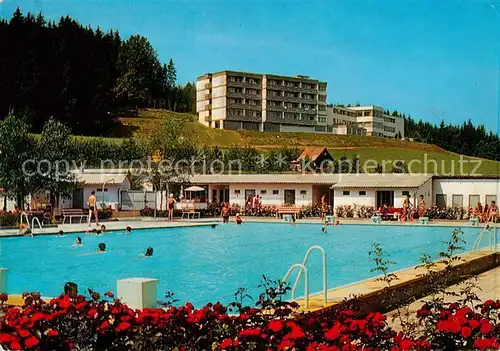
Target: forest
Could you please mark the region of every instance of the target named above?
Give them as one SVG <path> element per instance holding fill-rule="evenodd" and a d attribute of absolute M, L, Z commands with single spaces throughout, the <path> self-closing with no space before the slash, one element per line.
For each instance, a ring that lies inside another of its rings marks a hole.
<path fill-rule="evenodd" d="M 191 82 L 183 86 L 177 83 L 175 64 L 172 59 L 167 63 L 160 62 L 156 52 L 147 38 L 135 34 L 124 41 L 118 31 L 111 30 L 105 33 L 98 28 L 85 27 L 68 16 L 61 18 L 58 22 L 48 21 L 41 15 L 23 14 L 18 7 L 10 20 L 0 20 L 0 106 L 0 116 L 6 117 L 11 110 L 24 117 L 34 132 L 40 132 L 44 124 L 51 117 L 66 124 L 77 135 L 106 135 L 116 116 L 124 113 L 128 114 L 142 107 L 164 108 L 180 112 L 195 112 L 195 85 Z"/>

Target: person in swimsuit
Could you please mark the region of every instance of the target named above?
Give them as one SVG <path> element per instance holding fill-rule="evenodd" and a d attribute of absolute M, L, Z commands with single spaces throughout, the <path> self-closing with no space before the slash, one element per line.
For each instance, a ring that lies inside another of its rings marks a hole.
<path fill-rule="evenodd" d="M 326 194 L 324 194 L 321 199 L 321 218 L 323 223 L 327 222 L 326 221 L 326 217 L 328 205 L 327 206 Z"/>
<path fill-rule="evenodd" d="M 488 204 L 485 204 L 483 211 L 480 218 L 481 218 L 481 222 L 487 222 L 489 215 L 489 208 Z"/>
<path fill-rule="evenodd" d="M 235 219 L 235 223 L 238 225 L 242 224 L 242 220 L 239 213 L 237 213 Z"/>
<path fill-rule="evenodd" d="M 407 195 L 403 202 L 403 212 L 402 221 L 405 221 L 411 219 L 410 214 L 410 195 Z"/>
<path fill-rule="evenodd" d="M 75 243 L 76 246 L 81 246 L 83 245 L 81 237 L 77 237 Z"/>
<path fill-rule="evenodd" d="M 73 299 L 77 297 L 78 295 L 78 287 L 76 283 L 72 282 L 67 282 L 64 287 L 64 294 Z"/>
<path fill-rule="evenodd" d="M 475 217 L 479 217 L 480 220 L 483 212 L 483 208 L 481 203 L 479 201 L 473 212 L 473 216 Z"/>
<path fill-rule="evenodd" d="M 176 201 L 173 195 L 174 194 L 170 194 L 168 201 L 167 199 L 168 213 L 168 220 L 173 220 L 173 217 L 174 209 Z"/>
<path fill-rule="evenodd" d="M 228 223 L 229 221 L 229 207 L 227 203 L 225 203 L 222 208 L 221 211 L 221 216 L 223 220 L 223 223 Z"/>
<path fill-rule="evenodd" d="M 131 234 L 131 228 L 132 227 L 128 226 L 127 225 L 125 234 Z"/>
<path fill-rule="evenodd" d="M 95 191 L 92 191 L 91 194 L 88 199 L 89 213 L 88 220 L 88 224 L 90 228 L 91 224 L 92 213 L 93 214 L 94 214 L 97 227 L 98 226 L 99 226 L 98 218 L 97 201 L 95 194 Z"/>
<path fill-rule="evenodd" d="M 152 247 L 148 247 L 145 254 L 144 255 L 145 257 L 149 257 L 153 256 L 153 249 Z"/>
<path fill-rule="evenodd" d="M 495 223 L 497 219 L 498 209 L 495 201 L 491 201 L 490 205 L 489 210 L 488 222 L 492 222 Z"/>
<path fill-rule="evenodd" d="M 426 207 L 426 203 L 423 195 L 420 195 L 418 211 L 419 218 L 422 217 L 424 217 Z"/>

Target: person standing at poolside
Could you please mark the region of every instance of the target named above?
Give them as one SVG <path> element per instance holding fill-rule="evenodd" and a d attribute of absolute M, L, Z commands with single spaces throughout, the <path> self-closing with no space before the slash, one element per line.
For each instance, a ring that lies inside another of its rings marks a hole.
<path fill-rule="evenodd" d="M 424 197 L 424 195 L 420 195 L 419 203 L 418 208 L 418 212 L 419 218 L 424 216 L 426 208 L 426 203 Z"/>
<path fill-rule="evenodd" d="M 410 195 L 407 195 L 403 202 L 403 212 L 402 221 L 406 221 L 410 219 Z"/>
<path fill-rule="evenodd" d="M 168 220 L 174 221 L 173 220 L 173 215 L 176 201 L 173 195 L 174 194 L 170 194 L 168 201 L 167 199 L 168 213 Z"/>
<path fill-rule="evenodd" d="M 229 214 L 230 212 L 229 207 L 227 203 L 225 203 L 221 210 L 221 216 L 224 224 L 229 222 Z"/>
<path fill-rule="evenodd" d="M 489 208 L 488 222 L 491 222 L 496 223 L 498 211 L 498 208 L 495 201 L 491 201 Z"/>
<path fill-rule="evenodd" d="M 321 198 L 321 218 L 323 223 L 327 222 L 326 221 L 326 217 L 328 206 L 326 198 L 326 194 L 324 194 Z"/>
<path fill-rule="evenodd" d="M 99 226 L 98 218 L 97 201 L 95 194 L 95 191 L 92 191 L 90 196 L 89 196 L 87 204 L 88 204 L 89 208 L 88 223 L 89 227 L 91 226 L 91 222 L 92 214 L 94 214 L 97 227 L 98 226 Z"/>

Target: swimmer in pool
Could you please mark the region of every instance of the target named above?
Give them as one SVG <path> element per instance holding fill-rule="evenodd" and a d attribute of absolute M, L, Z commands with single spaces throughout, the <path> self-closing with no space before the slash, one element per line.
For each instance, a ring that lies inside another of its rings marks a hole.
<path fill-rule="evenodd" d="M 216 224 L 212 224 L 211 226 L 212 228 L 216 228 L 217 225 Z"/>
<path fill-rule="evenodd" d="M 128 226 L 126 228 L 125 234 L 131 234 L 131 228 L 132 227 Z"/>
<path fill-rule="evenodd" d="M 106 247 L 105 243 L 100 243 L 98 246 L 98 251 L 96 252 L 101 253 L 107 252 L 106 251 Z"/>
<path fill-rule="evenodd" d="M 327 227 L 325 226 L 322 227 L 322 232 L 325 233 L 327 233 Z"/>
<path fill-rule="evenodd" d="M 149 257 L 153 256 L 153 249 L 152 247 L 148 247 L 144 255 L 145 257 Z"/>
<path fill-rule="evenodd" d="M 292 217 L 292 221 L 290 221 L 291 226 L 292 225 L 296 225 L 296 221 L 295 217 Z"/>
<path fill-rule="evenodd" d="M 75 243 L 76 246 L 81 246 L 83 245 L 81 237 L 77 237 Z"/>
<path fill-rule="evenodd" d="M 100 228 L 102 234 L 103 233 L 106 231 L 106 226 L 105 225 L 101 225 L 101 230 Z"/>

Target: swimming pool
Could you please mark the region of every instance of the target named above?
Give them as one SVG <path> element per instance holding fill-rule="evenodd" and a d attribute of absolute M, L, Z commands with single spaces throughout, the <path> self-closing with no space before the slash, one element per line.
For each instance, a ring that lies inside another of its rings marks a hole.
<path fill-rule="evenodd" d="M 163 298 L 165 291 L 173 291 L 180 304 L 189 301 L 198 306 L 205 303 L 219 301 L 227 303 L 234 301 L 234 294 L 239 287 L 247 287 L 254 298 L 261 292 L 257 287 L 263 274 L 273 279 L 281 279 L 292 264 L 301 263 L 308 248 L 313 245 L 321 245 L 327 254 L 329 288 L 343 285 L 375 276 L 370 270 L 373 266 L 368 256 L 372 243 L 377 242 L 390 254 L 390 258 L 397 262 L 394 270 L 405 268 L 419 263 L 420 253 L 436 254 L 444 248 L 442 241 L 449 239 L 454 228 L 431 226 L 397 226 L 349 225 L 329 227 L 328 233 L 322 233 L 320 225 L 304 224 L 293 226 L 284 224 L 256 223 L 246 223 L 241 226 L 230 224 L 219 225 L 215 228 L 205 227 L 136 230 L 129 236 L 120 231 L 101 236 L 79 234 L 83 239 L 84 246 L 73 247 L 77 234 L 64 237 L 48 236 L 0 238 L 0 267 L 8 268 L 8 292 L 40 291 L 43 296 L 59 296 L 66 280 L 78 283 L 81 294 L 87 287 L 103 293 L 109 291 L 116 292 L 116 280 L 125 278 L 136 277 L 160 278 L 158 297 Z M 320 253 L 314 252 L 307 267 L 310 273 L 310 292 L 317 292 L 322 289 Z M 467 250 L 471 248 L 480 228 L 462 228 Z M 104 254 L 92 254 L 100 242 L 105 242 L 109 251 Z M 154 256 L 147 258 L 140 257 L 150 245 L 154 250 Z"/>

